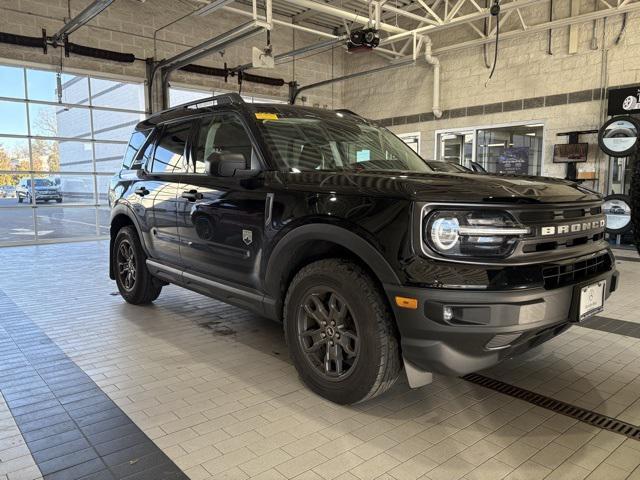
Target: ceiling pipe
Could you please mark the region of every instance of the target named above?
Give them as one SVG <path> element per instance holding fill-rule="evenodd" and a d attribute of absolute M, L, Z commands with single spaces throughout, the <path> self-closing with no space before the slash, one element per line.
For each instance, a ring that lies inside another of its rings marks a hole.
<path fill-rule="evenodd" d="M 301 7 L 330 15 L 360 24 L 364 26 L 369 26 L 370 20 L 367 16 L 341 9 L 328 4 L 320 3 L 310 0 L 286 0 L 287 2 Z M 407 30 L 384 22 L 380 22 L 379 29 L 391 33 L 398 34 L 408 32 Z"/>
<path fill-rule="evenodd" d="M 432 42 L 430 37 L 427 36 L 424 38 L 425 42 L 425 59 L 428 64 L 432 65 L 433 69 L 433 92 L 432 111 L 436 120 L 442 117 L 443 112 L 440 105 L 440 62 L 438 58 L 432 55 Z"/>
<path fill-rule="evenodd" d="M 273 25 L 277 25 L 312 34 L 328 38 L 337 38 L 337 35 L 326 32 L 308 27 L 273 18 L 272 21 Z M 233 7 L 225 6 L 222 10 L 239 15 L 249 17 L 253 17 L 253 13 Z M 258 20 L 266 20 L 265 17 L 258 15 Z"/>
<path fill-rule="evenodd" d="M 94 0 L 84 9 L 77 15 L 64 24 L 62 28 L 50 38 L 51 44 L 56 47 L 64 43 L 66 37 L 80 28 L 90 21 L 113 3 L 114 0 Z"/>

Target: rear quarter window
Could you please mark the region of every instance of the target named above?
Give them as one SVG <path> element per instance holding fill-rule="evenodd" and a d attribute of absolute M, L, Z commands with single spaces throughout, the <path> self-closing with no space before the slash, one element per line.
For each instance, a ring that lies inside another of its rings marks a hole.
<path fill-rule="evenodd" d="M 140 131 L 135 131 L 131 137 L 123 158 L 123 162 L 122 169 L 127 170 L 136 168 L 137 164 L 139 169 L 139 163 L 134 164 L 134 160 L 141 147 L 143 146 L 151 131 L 152 130 L 144 130 Z"/>

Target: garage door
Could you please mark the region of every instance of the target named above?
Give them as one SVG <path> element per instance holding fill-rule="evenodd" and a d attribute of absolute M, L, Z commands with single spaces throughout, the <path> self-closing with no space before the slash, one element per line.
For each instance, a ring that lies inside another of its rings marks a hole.
<path fill-rule="evenodd" d="M 108 234 L 108 214 L 107 195 L 109 179 L 120 167 L 122 155 L 133 126 L 144 117 L 145 103 L 144 84 L 85 75 L 65 73 L 0 64 L 0 246 L 98 238 Z"/>

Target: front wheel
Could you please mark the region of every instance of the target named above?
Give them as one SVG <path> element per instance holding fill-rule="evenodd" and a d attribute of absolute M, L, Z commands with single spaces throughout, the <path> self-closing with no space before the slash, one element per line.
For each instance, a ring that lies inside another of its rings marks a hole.
<path fill-rule="evenodd" d="M 301 269 L 291 282 L 287 294 L 284 308 L 285 332 L 291 357 L 300 376 L 310 389 L 329 400 L 341 404 L 352 404 L 372 398 L 389 389 L 397 379 L 401 366 L 398 338 L 392 315 L 382 294 L 370 275 L 359 266 L 347 260 L 337 259 L 327 259 L 315 262 Z"/>
<path fill-rule="evenodd" d="M 160 295 L 162 287 L 153 277 L 146 266 L 146 256 L 134 227 L 126 226 L 119 230 L 114 243 L 112 254 L 112 259 L 115 270 L 116 282 L 121 296 L 129 303 L 139 305 L 151 303 Z"/>

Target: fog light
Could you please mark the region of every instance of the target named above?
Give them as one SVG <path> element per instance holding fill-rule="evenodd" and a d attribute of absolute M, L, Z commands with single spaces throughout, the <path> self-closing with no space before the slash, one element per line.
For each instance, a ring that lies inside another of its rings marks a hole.
<path fill-rule="evenodd" d="M 453 319 L 453 311 L 452 307 L 446 306 L 444 306 L 443 309 L 443 318 L 445 321 L 449 321 Z"/>

